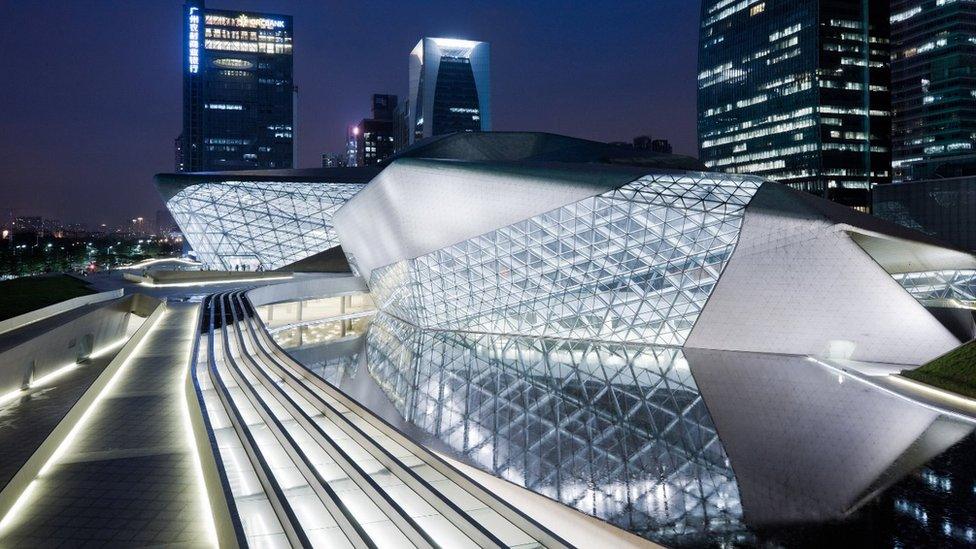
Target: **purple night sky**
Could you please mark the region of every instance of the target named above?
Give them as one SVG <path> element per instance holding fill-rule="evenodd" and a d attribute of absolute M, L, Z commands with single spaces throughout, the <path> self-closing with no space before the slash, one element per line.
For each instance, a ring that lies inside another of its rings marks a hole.
<path fill-rule="evenodd" d="M 368 115 L 371 93 L 407 93 L 407 55 L 422 35 L 487 40 L 492 44 L 493 127 L 497 130 L 540 130 L 605 141 L 624 140 L 643 134 L 670 139 L 678 153 L 695 154 L 695 79 L 699 2 L 686 0 L 562 0 L 417 1 L 211 0 L 208 7 L 261 11 L 295 16 L 295 82 L 299 89 L 298 134 L 300 154 L 298 167 L 319 167 L 321 152 L 342 150 L 345 127 Z M 117 223 L 135 216 L 152 217 L 162 204 L 152 184 L 153 174 L 174 170 L 173 141 L 181 130 L 181 0 L 0 0 L 0 196 L 0 223 L 11 215 L 38 215 L 88 223 Z"/>

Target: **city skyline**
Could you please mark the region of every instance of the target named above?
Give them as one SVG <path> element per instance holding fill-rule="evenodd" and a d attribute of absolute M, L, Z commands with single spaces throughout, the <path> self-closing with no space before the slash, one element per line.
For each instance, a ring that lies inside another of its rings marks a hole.
<path fill-rule="evenodd" d="M 456 3 L 434 2 L 419 8 L 386 1 L 365 6 L 305 4 L 281 1 L 209 1 L 207 7 L 289 14 L 295 21 L 295 82 L 299 89 L 298 113 L 299 167 L 317 166 L 324 151 L 343 149 L 344 129 L 369 114 L 363 98 L 375 93 L 407 94 L 407 68 L 403 58 L 422 36 L 448 36 L 492 42 L 493 129 L 547 131 L 606 141 L 628 140 L 644 133 L 671 140 L 677 153 L 695 153 L 695 93 L 698 5 L 682 2 L 590 4 L 569 9 L 555 1 L 526 6 L 505 2 L 484 6 L 466 3 L 462 9 L 445 9 Z M 173 139 L 181 129 L 181 59 L 175 52 L 182 38 L 182 1 L 86 5 L 37 4 L 10 6 L 4 20 L 4 72 L 23 76 L 8 82 L 0 96 L 8 111 L 0 141 L 0 200 L 5 214 L 45 216 L 93 224 L 117 223 L 134 215 L 150 215 L 163 204 L 152 187 L 152 174 L 173 170 Z M 113 33 L 91 34 L 90 28 L 111 28 Z"/>

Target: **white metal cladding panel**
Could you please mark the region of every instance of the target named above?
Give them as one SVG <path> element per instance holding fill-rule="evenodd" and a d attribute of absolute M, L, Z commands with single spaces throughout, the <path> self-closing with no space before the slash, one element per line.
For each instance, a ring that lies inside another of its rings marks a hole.
<path fill-rule="evenodd" d="M 746 213 L 739 245 L 687 342 L 688 347 L 850 358 L 854 360 L 909 364 L 921 364 L 957 346 L 959 342 L 839 227 L 822 220 L 774 214 L 751 208 Z"/>
<path fill-rule="evenodd" d="M 598 196 L 587 198 L 435 251 L 372 271 L 369 285 L 381 309 L 425 328 L 668 345 L 683 344 L 736 245 L 744 208 L 763 181 L 755 178 L 696 173 L 677 175 L 650 175 Z"/>
<path fill-rule="evenodd" d="M 333 227 L 333 216 L 340 207 L 362 189 L 365 185 L 344 183 L 258 182 L 227 181 L 195 185 L 185 188 L 168 201 L 167 206 L 200 259 L 207 267 L 220 270 L 231 270 L 241 258 L 249 258 L 268 270 L 276 269 L 336 246 L 339 242 Z"/>
<path fill-rule="evenodd" d="M 540 175 L 525 175 L 492 171 L 460 163 L 411 160 L 400 160 L 389 166 L 360 193 L 336 214 L 335 225 L 345 253 L 362 278 L 369 280 L 372 270 L 401 260 L 413 258 L 533 216 L 563 205 L 605 192 L 612 185 L 595 185 L 564 178 L 547 178 Z"/>

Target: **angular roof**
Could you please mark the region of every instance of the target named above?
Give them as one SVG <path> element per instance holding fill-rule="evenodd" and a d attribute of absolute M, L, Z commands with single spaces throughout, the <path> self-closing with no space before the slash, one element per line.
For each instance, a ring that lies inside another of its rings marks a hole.
<path fill-rule="evenodd" d="M 166 202 L 183 189 L 195 185 L 235 181 L 317 182 L 356 183 L 366 184 L 382 170 L 381 166 L 374 167 L 285 169 L 203 172 L 161 173 L 154 176 L 155 185 Z"/>
<path fill-rule="evenodd" d="M 429 138 L 417 143 L 398 154 L 395 158 L 418 158 L 492 162 L 521 161 L 624 165 L 647 168 L 702 171 L 707 169 L 698 159 L 682 155 L 667 154 L 542 132 L 460 132 Z"/>

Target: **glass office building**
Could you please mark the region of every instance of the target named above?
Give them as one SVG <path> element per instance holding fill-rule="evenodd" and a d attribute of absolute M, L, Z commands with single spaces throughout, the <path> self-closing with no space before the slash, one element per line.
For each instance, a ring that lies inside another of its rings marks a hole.
<path fill-rule="evenodd" d="M 886 2 L 878 0 L 845 1 L 833 0 L 705 0 L 702 7 L 698 85 L 698 123 L 700 158 L 711 170 L 760 175 L 859 209 L 869 208 L 871 188 L 890 181 L 890 169 L 889 10 Z"/>
<path fill-rule="evenodd" d="M 422 38 L 410 54 L 409 76 L 410 82 L 408 121 L 410 143 L 430 136 L 466 131 L 491 131 L 490 94 L 490 47 L 488 43 L 465 40 L 441 38 Z"/>
<path fill-rule="evenodd" d="M 976 3 L 968 1 L 922 0 L 893 0 L 892 5 L 892 76 L 894 163 L 894 177 L 896 181 L 911 181 L 976 175 Z"/>
<path fill-rule="evenodd" d="M 205 8 L 201 0 L 187 2 L 184 7 L 184 33 L 183 50 L 184 98 L 183 131 L 177 143 L 177 169 L 181 171 L 210 171 L 256 169 L 292 168 L 294 155 L 294 107 L 292 18 L 288 16 Z"/>

